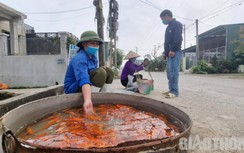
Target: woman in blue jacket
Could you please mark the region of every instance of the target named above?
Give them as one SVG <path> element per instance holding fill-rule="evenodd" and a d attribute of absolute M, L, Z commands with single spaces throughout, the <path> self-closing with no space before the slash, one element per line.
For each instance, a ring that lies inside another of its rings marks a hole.
<path fill-rule="evenodd" d="M 98 61 L 97 57 L 97 53 L 101 44 L 103 44 L 103 40 L 99 38 L 99 36 L 93 31 L 85 31 L 81 36 L 80 40 L 77 46 L 80 47 L 77 53 L 71 60 L 69 64 L 65 75 L 64 86 L 64 90 L 66 94 L 73 93 L 82 92 L 84 98 L 84 102 L 83 107 L 85 112 L 88 113 L 92 113 L 93 111 L 93 104 L 91 98 L 91 86 L 95 86 L 100 88 L 104 88 L 105 84 L 105 83 L 110 84 L 112 83 L 113 79 L 113 71 L 109 68 L 104 66 L 99 68 L 97 66 Z"/>

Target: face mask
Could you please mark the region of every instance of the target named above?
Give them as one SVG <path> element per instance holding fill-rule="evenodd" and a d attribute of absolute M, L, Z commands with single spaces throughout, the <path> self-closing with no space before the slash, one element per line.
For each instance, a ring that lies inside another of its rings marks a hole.
<path fill-rule="evenodd" d="M 162 20 L 162 23 L 166 25 L 168 25 L 170 23 L 166 20 Z"/>
<path fill-rule="evenodd" d="M 137 58 L 133 58 L 132 57 L 131 62 L 135 63 L 136 59 Z"/>
<path fill-rule="evenodd" d="M 88 54 L 96 56 L 95 55 L 97 54 L 99 47 L 96 47 L 88 46 L 87 49 Z"/>

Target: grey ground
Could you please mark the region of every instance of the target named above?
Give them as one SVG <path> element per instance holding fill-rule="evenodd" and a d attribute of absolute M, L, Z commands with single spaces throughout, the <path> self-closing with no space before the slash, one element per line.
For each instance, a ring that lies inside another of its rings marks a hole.
<path fill-rule="evenodd" d="M 151 98 L 170 104 L 182 110 L 189 115 L 193 122 L 193 126 L 191 132 L 191 136 L 193 139 L 197 135 L 202 139 L 207 137 L 216 138 L 223 138 L 236 137 L 244 139 L 244 75 L 229 74 L 221 75 L 199 75 L 185 74 L 181 73 L 179 81 L 180 94 L 178 98 L 172 99 L 168 99 L 163 96 L 162 91 L 167 91 L 167 80 L 165 72 L 156 72 L 152 73 L 152 76 L 155 81 L 154 85 L 156 89 L 149 94 L 144 96 Z M 243 150 L 223 150 L 225 151 L 217 150 L 213 150 L 209 151 L 205 150 L 200 150 L 200 149 L 188 152 L 193 153 L 238 153 L 244 153 L 244 147 Z M 123 89 L 118 79 L 113 82 L 112 88 Z M 145 78 L 150 78 L 147 72 L 142 72 Z"/>
<path fill-rule="evenodd" d="M 162 95 L 162 91 L 167 91 L 167 80 L 165 72 L 154 72 L 151 73 L 154 80 L 155 80 L 154 85 L 155 90 L 148 95 L 141 95 L 167 103 L 172 105 L 182 110 L 188 114 L 193 121 L 193 126 L 191 132 L 191 137 L 194 138 L 198 136 L 202 139 L 208 137 L 219 138 L 223 138 L 236 137 L 244 139 L 244 75 L 239 74 L 211 75 L 198 75 L 186 74 L 180 73 L 179 85 L 180 91 L 180 96 L 174 99 L 167 99 Z M 197 149 L 193 151 L 188 151 L 191 153 L 243 153 L 244 149 L 242 150 L 223 150 L 225 151 L 217 150 L 203 150 Z M 124 89 L 120 83 L 119 79 L 115 79 L 111 87 L 113 91 L 118 90 L 122 90 Z M 17 93 L 19 94 L 27 92 L 37 92 L 43 89 L 26 89 L 24 90 L 8 90 L 8 91 Z M 147 72 L 141 72 L 145 78 L 150 78 Z"/>

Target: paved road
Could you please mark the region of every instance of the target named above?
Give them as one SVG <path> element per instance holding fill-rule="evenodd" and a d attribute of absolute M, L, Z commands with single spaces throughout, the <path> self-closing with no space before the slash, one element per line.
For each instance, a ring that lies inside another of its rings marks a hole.
<path fill-rule="evenodd" d="M 232 75 L 202 75 L 180 74 L 180 79 L 179 83 L 180 89 L 180 97 L 173 99 L 167 99 L 160 93 L 167 90 L 167 83 L 166 74 L 162 72 L 153 72 L 152 75 L 155 81 L 154 85 L 156 89 L 149 94 L 151 95 L 146 95 L 146 97 L 152 98 L 172 105 L 184 111 L 190 116 L 193 121 L 193 127 L 191 131 L 191 137 L 195 140 L 197 136 L 202 140 L 207 137 L 216 138 L 226 138 L 235 137 L 244 139 L 244 75 L 240 76 Z M 219 150 L 213 151 L 205 150 L 201 150 L 197 149 L 193 151 L 188 151 L 191 153 L 244 153 L 244 141 L 243 143 L 243 150 L 225 150 L 223 151 Z M 121 85 L 119 80 L 114 80 L 112 87 L 114 89 L 124 89 Z M 145 78 L 149 78 L 148 72 L 142 72 Z M 1 147 L 0 150 L 1 153 Z"/>
<path fill-rule="evenodd" d="M 180 92 L 180 96 L 174 99 L 167 99 L 160 93 L 167 90 L 167 83 L 166 74 L 162 72 L 155 72 L 151 73 L 155 81 L 154 85 L 156 90 L 145 96 L 173 105 L 185 112 L 190 116 L 193 121 L 193 127 L 191 133 L 191 137 L 195 140 L 198 136 L 202 142 L 203 138 L 209 137 L 214 138 L 225 138 L 236 137 L 244 139 L 244 75 L 240 76 L 232 75 L 199 75 L 185 74 L 181 73 L 179 82 Z M 243 150 L 231 150 L 227 151 L 227 150 L 222 151 L 218 150 L 214 151 L 200 150 L 195 150 L 191 153 L 227 153 L 232 152 L 230 153 L 244 152 L 244 141 L 243 143 Z M 119 89 L 124 89 L 120 84 L 119 80 L 114 80 L 112 87 Z M 148 72 L 142 72 L 145 77 L 149 78 Z"/>

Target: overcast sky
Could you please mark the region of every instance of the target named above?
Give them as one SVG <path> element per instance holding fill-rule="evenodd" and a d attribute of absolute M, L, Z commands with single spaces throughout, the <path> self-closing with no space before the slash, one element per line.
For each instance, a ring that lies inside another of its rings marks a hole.
<path fill-rule="evenodd" d="M 159 17 L 162 10 L 169 9 L 173 12 L 174 17 L 185 25 L 186 29 L 186 48 L 195 45 L 195 35 L 196 31 L 195 20 L 199 18 L 199 34 L 220 25 L 229 24 L 244 23 L 244 0 L 117 0 L 119 4 L 119 29 L 117 34 L 119 38 L 117 44 L 117 48 L 124 50 L 124 55 L 130 50 L 137 50 L 140 55 L 150 54 L 155 46 L 162 45 L 164 40 L 164 33 L 166 26 L 163 25 Z M 90 30 L 96 31 L 96 22 L 94 21 L 95 11 L 95 7 L 93 7 L 93 0 L 0 0 L 0 2 L 21 12 L 27 15 L 26 23 L 35 28 L 35 32 L 53 32 L 66 31 L 72 33 L 78 37 L 79 37 L 83 31 Z M 109 7 L 108 2 L 110 0 L 103 0 L 104 7 L 103 11 L 106 22 L 107 20 Z M 105 24 L 105 40 L 109 40 L 107 30 L 106 32 L 107 21 Z M 163 51 L 162 47 L 158 52 L 160 55 Z M 80 11 L 69 11 L 78 9 Z M 65 13 L 53 13 L 56 12 L 63 12 Z M 43 14 L 34 14 L 41 12 Z M 184 48 L 184 42 L 181 47 Z"/>

